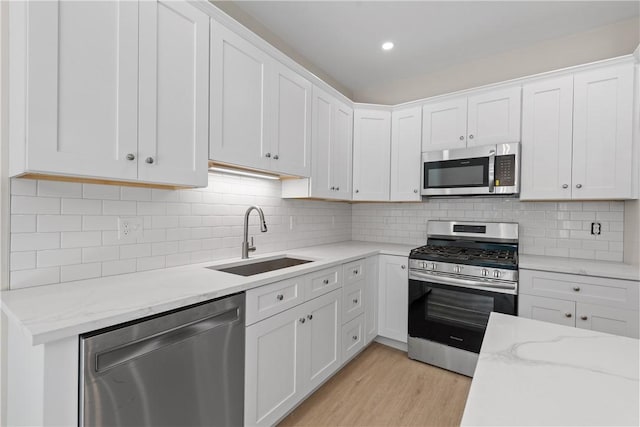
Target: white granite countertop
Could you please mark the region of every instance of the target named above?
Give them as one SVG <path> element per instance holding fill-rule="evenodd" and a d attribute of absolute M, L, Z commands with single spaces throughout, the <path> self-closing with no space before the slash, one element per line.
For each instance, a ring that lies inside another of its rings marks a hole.
<path fill-rule="evenodd" d="M 603 261 L 558 257 L 520 254 L 518 261 L 519 261 L 519 269 L 539 270 L 582 275 L 604 277 L 640 281 L 640 267 L 633 265 L 620 262 Z"/>
<path fill-rule="evenodd" d="M 462 426 L 511 426 L 534 425 L 540 426 L 599 425 L 639 425 L 639 356 L 640 340 L 500 314 L 492 312 L 462 419 Z"/>
<path fill-rule="evenodd" d="M 393 255 L 408 256 L 413 246 L 350 241 L 342 243 L 304 248 L 252 257 L 254 259 L 285 255 L 315 260 L 314 262 L 247 277 L 222 272 L 205 268 L 212 265 L 224 265 L 240 262 L 239 258 L 129 274 L 0 292 L 1 307 L 11 321 L 16 322 L 35 345 L 95 330 L 257 287 L 291 277 L 330 267 L 378 253 Z"/>

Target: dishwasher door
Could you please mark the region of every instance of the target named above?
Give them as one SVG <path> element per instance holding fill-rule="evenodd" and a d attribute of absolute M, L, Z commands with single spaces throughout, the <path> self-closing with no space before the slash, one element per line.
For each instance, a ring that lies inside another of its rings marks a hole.
<path fill-rule="evenodd" d="M 81 336 L 80 369 L 81 373 L 79 426 L 241 426 L 243 422 L 244 376 L 244 293 L 231 296 L 157 316 L 138 322 Z"/>

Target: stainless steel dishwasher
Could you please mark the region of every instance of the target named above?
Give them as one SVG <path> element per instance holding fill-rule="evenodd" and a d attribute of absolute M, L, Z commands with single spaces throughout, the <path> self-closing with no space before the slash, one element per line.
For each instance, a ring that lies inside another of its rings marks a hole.
<path fill-rule="evenodd" d="M 84 426 L 241 426 L 243 421 L 244 377 L 244 293 L 231 296 L 115 327 L 80 336 L 80 386 L 79 425 Z"/>

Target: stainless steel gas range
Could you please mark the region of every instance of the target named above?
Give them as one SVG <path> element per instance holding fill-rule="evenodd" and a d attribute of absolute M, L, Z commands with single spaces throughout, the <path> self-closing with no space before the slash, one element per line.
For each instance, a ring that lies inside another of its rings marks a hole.
<path fill-rule="evenodd" d="M 473 375 L 489 316 L 492 311 L 513 315 L 517 315 L 518 271 L 518 223 L 428 221 L 427 227 L 427 245 L 412 250 L 409 259 L 408 351 L 409 357 L 469 376 Z"/>

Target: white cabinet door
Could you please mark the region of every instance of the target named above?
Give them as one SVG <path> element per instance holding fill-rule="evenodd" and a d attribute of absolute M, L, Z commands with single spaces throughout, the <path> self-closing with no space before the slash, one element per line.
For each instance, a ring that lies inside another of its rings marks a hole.
<path fill-rule="evenodd" d="M 366 258 L 365 264 L 364 309 L 365 345 L 373 340 L 378 334 L 378 287 L 379 277 L 378 273 L 379 261 L 377 256 L 375 256 Z"/>
<path fill-rule="evenodd" d="M 334 107 L 334 99 L 328 94 L 314 85 L 313 90 L 312 108 L 313 114 L 312 125 L 312 158 L 311 197 L 329 198 L 334 196 L 334 192 L 331 190 L 332 182 L 332 178 L 331 173 L 332 169 L 331 162 L 334 119 L 333 111 Z"/>
<path fill-rule="evenodd" d="M 467 142 L 467 146 L 475 146 L 514 142 L 520 142 L 521 86 L 508 88 L 479 93 L 468 97 Z"/>
<path fill-rule="evenodd" d="M 341 291 L 337 290 L 330 293 L 314 299 L 303 305 L 304 309 L 299 321 L 306 319 L 303 327 L 306 342 L 305 347 L 305 356 L 304 371 L 302 380 L 305 384 L 304 395 L 319 385 L 339 368 L 341 362 L 340 355 L 341 340 L 340 336 L 341 326 Z"/>
<path fill-rule="evenodd" d="M 390 161 L 391 115 L 389 111 L 383 111 L 358 108 L 354 110 L 353 131 L 353 200 L 382 201 L 389 201 Z"/>
<path fill-rule="evenodd" d="M 138 3 L 126 1 L 100 2 L 44 1 L 26 3 L 28 28 L 27 80 L 26 155 L 26 171 L 132 180 L 137 177 L 137 162 L 126 158 L 137 153 L 138 57 Z"/>
<path fill-rule="evenodd" d="M 574 74 L 574 117 L 572 194 L 574 199 L 614 199 L 631 198 L 631 184 L 632 158 L 633 82 L 633 64 L 626 64 Z"/>
<path fill-rule="evenodd" d="M 576 326 L 580 328 L 593 330 L 612 334 L 638 338 L 639 334 L 639 312 L 634 310 L 627 310 L 616 308 L 580 303 L 576 303 Z"/>
<path fill-rule="evenodd" d="M 408 259 L 405 257 L 385 255 L 380 255 L 379 294 L 379 314 L 378 335 L 406 343 L 407 339 L 408 301 Z"/>
<path fill-rule="evenodd" d="M 518 304 L 518 316 L 568 326 L 575 326 L 575 314 L 576 310 L 574 301 L 561 300 L 520 294 Z"/>
<path fill-rule="evenodd" d="M 290 175 L 301 176 L 310 176 L 311 145 L 311 114 L 312 86 L 310 82 L 284 65 L 274 61 L 273 87 L 274 93 L 274 105 L 272 109 L 274 113 L 274 131 L 271 154 L 271 170 Z"/>
<path fill-rule="evenodd" d="M 426 104 L 422 108 L 422 152 L 466 147 L 467 123 L 467 97 L 461 97 L 454 99 Z"/>
<path fill-rule="evenodd" d="M 341 102 L 334 100 L 333 108 L 332 131 L 330 150 L 330 162 L 329 167 L 333 190 L 331 198 L 343 200 L 351 200 L 352 186 L 352 157 L 353 135 L 353 109 Z"/>
<path fill-rule="evenodd" d="M 421 174 L 421 143 L 422 119 L 420 106 L 408 109 L 393 111 L 392 116 L 391 139 L 390 194 L 390 201 L 421 201 L 420 189 Z"/>
<path fill-rule="evenodd" d="M 222 25 L 212 20 L 211 43 L 211 84 L 210 102 L 211 108 L 209 157 L 213 160 L 261 169 L 269 169 L 271 155 L 268 125 L 270 121 L 270 112 L 266 109 L 273 104 L 269 98 L 271 94 L 267 87 L 272 59 L 265 53 Z"/>
<path fill-rule="evenodd" d="M 523 88 L 522 129 L 522 174 L 520 198 L 528 200 L 554 200 L 571 199 L 571 175 L 573 118 L 573 74 L 525 84 Z"/>
<path fill-rule="evenodd" d="M 306 325 L 300 322 L 301 316 L 306 313 L 302 305 L 247 327 L 245 334 L 245 425 L 272 425 L 289 411 L 304 395 L 303 366 L 306 352 L 304 348 L 304 330 Z"/>
<path fill-rule="evenodd" d="M 343 363 L 354 357 L 365 345 L 365 335 L 362 315 L 361 315 L 342 326 L 342 361 Z"/>
<path fill-rule="evenodd" d="M 140 10 L 139 112 L 138 180 L 149 182 L 205 187 L 207 183 L 209 62 L 209 16 L 185 2 L 165 1 L 140 2 Z"/>

